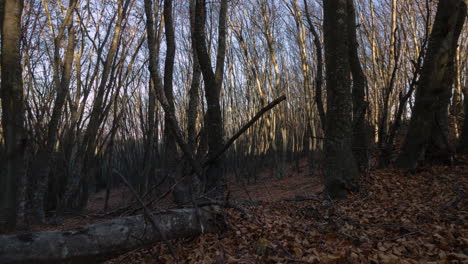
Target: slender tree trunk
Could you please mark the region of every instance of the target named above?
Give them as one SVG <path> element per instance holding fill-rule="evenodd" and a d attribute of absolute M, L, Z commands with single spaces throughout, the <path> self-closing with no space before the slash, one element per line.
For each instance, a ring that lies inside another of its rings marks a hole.
<path fill-rule="evenodd" d="M 325 129 L 325 124 L 326 120 L 325 116 L 325 112 L 322 100 L 323 68 L 323 63 L 322 46 L 320 42 L 320 38 L 315 27 L 312 22 L 309 12 L 308 7 L 307 0 L 304 0 L 305 9 L 305 13 L 309 27 L 310 31 L 314 37 L 314 45 L 316 53 L 317 60 L 316 73 L 315 86 L 316 84 L 315 91 L 315 100 L 319 114 L 320 119 L 321 123 L 322 129 Z"/>
<path fill-rule="evenodd" d="M 353 101 L 353 131 L 352 144 L 354 157 L 356 158 L 358 169 L 362 172 L 367 170 L 369 166 L 368 145 L 368 135 L 366 123 L 366 114 L 367 106 L 365 101 L 366 79 L 362 69 L 358 54 L 358 46 L 356 34 L 356 18 L 353 0 L 347 0 L 348 16 L 347 22 L 348 26 L 349 52 L 349 57 L 350 67 L 353 79 L 352 95 Z"/>
<path fill-rule="evenodd" d="M 198 110 L 200 102 L 199 96 L 201 77 L 201 71 L 200 66 L 195 48 L 195 5 L 196 0 L 190 0 L 189 6 L 190 16 L 190 25 L 192 49 L 192 76 L 191 85 L 188 94 L 188 106 L 186 110 L 187 122 L 187 136 L 188 140 L 187 143 L 189 148 L 192 153 L 195 153 L 197 146 L 197 139 L 196 124 L 198 117 Z M 199 178 L 193 178 L 185 177 L 174 189 L 173 194 L 175 202 L 180 205 L 184 205 L 191 201 L 192 195 L 197 194 L 201 188 Z M 191 173 L 191 168 L 187 161 L 184 165 L 183 175 Z"/>
<path fill-rule="evenodd" d="M 49 180 L 49 174 L 54 161 L 54 148 L 57 142 L 59 125 L 63 112 L 63 108 L 68 92 L 71 77 L 75 48 L 76 44 L 73 23 L 73 12 L 77 1 L 70 1 L 65 19 L 65 23 L 60 28 L 59 32 L 54 41 L 54 76 L 57 93 L 51 117 L 47 129 L 47 136 L 46 141 L 43 146 L 39 150 L 33 165 L 33 176 L 36 182 L 34 197 L 32 201 L 33 208 L 33 222 L 41 224 L 45 223 L 45 197 L 47 192 Z M 66 29 L 68 30 L 68 40 L 67 48 L 65 52 L 64 61 L 60 58 L 60 45 Z M 52 21 L 48 22 L 52 25 Z M 62 70 L 59 69 L 63 65 Z M 48 13 L 48 8 L 45 9 Z"/>
<path fill-rule="evenodd" d="M 141 182 L 141 190 L 145 191 L 151 181 L 150 179 L 155 176 L 156 169 L 156 165 L 155 163 L 158 157 L 158 119 L 156 101 L 157 101 L 156 80 L 150 75 L 148 86 L 148 98 L 149 100 L 148 105 L 147 124 L 146 139 L 145 158 L 143 178 Z M 153 46 L 156 54 L 159 54 L 163 28 L 163 24 L 162 14 L 160 17 L 160 5 L 155 2 L 154 9 L 154 21 L 162 20 L 159 24 L 159 28 L 153 30 L 155 35 Z M 159 56 L 156 59 L 156 68 L 158 68 L 159 62 Z"/>
<path fill-rule="evenodd" d="M 428 45 L 427 54 L 422 69 L 416 96 L 415 103 L 408 133 L 405 140 L 402 150 L 397 160 L 396 166 L 403 168 L 413 168 L 417 166 L 418 159 L 422 156 L 430 144 L 431 146 L 431 151 L 437 151 L 448 152 L 448 135 L 445 129 L 445 123 L 448 105 L 451 93 L 451 85 L 453 81 L 453 66 L 457 43 L 466 15 L 466 3 L 462 0 L 446 0 L 438 3 L 436 16 Z M 446 138 L 444 146 L 440 146 L 437 142 L 436 137 Z"/>
<path fill-rule="evenodd" d="M 166 40 L 166 55 L 164 69 L 164 90 L 171 113 L 175 113 L 173 89 L 173 76 L 175 55 L 176 47 L 172 14 L 172 0 L 164 0 L 164 7 L 163 11 L 164 15 L 164 21 Z M 167 175 L 169 178 L 174 179 L 175 175 L 175 169 L 177 165 L 177 151 L 175 137 L 170 127 L 170 123 L 168 114 L 165 115 L 164 140 L 164 164 Z"/>
<path fill-rule="evenodd" d="M 189 103 L 187 111 L 187 126 L 188 144 L 191 150 L 195 153 L 196 147 L 196 123 L 198 116 L 199 99 L 199 95 L 201 76 L 201 72 L 200 65 L 198 61 L 197 53 L 195 47 L 195 0 L 190 0 L 190 16 L 191 28 L 192 58 L 193 62 L 192 77 L 191 86 L 189 92 Z"/>
<path fill-rule="evenodd" d="M 460 44 L 457 48 L 455 60 L 455 74 L 454 91 L 452 99 L 452 103 L 450 107 L 450 113 L 453 117 L 453 127 L 454 133 L 457 139 L 459 139 L 461 134 L 460 123 L 464 121 L 460 117 L 462 116 L 463 110 L 463 102 L 462 97 L 463 93 L 462 80 L 462 64 L 460 56 L 461 50 Z"/>
<path fill-rule="evenodd" d="M 3 17 L 1 33 L 1 86 L 2 120 L 3 133 L 5 145 L 5 161 L 3 170 L 0 175 L 0 230 L 11 230 L 15 228 L 17 221 L 18 189 L 22 178 L 25 177 L 25 163 L 24 159 L 26 144 L 26 139 L 24 119 L 24 109 L 21 58 L 20 50 L 21 32 L 21 18 L 23 7 L 23 0 L 6 0 L 1 2 L 3 3 Z"/>
<path fill-rule="evenodd" d="M 144 3 L 145 6 L 146 22 L 147 39 L 149 48 L 149 69 L 152 79 L 154 80 L 156 96 L 168 118 L 169 124 L 173 134 L 175 136 L 176 142 L 184 154 L 186 158 L 192 167 L 193 171 L 200 177 L 202 174 L 202 167 L 195 159 L 193 154 L 186 143 L 183 139 L 183 134 L 178 124 L 174 113 L 172 111 L 164 92 L 162 82 L 157 69 L 157 62 L 159 54 L 155 48 L 156 39 L 152 9 L 152 0 L 145 0 Z"/>
<path fill-rule="evenodd" d="M 118 16 L 110 47 L 103 64 L 103 68 L 101 73 L 101 77 L 93 103 L 91 111 L 88 125 L 83 137 L 83 147 L 78 155 L 78 159 L 72 173 L 73 175 L 67 184 L 66 189 L 60 210 L 62 210 L 73 201 L 81 208 L 86 207 L 88 196 L 88 185 L 95 170 L 95 153 L 97 145 L 97 137 L 101 123 L 102 125 L 106 90 L 112 72 L 112 68 L 120 42 L 119 41 L 121 34 L 123 23 L 131 0 L 118 0 Z M 81 189 L 82 196 L 77 195 Z"/>

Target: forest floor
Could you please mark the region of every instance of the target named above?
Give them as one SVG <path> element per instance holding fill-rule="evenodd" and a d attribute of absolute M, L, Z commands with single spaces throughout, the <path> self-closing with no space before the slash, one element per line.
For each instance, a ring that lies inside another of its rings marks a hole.
<path fill-rule="evenodd" d="M 198 237 L 159 243 L 127 253 L 105 262 L 109 264 L 114 263 L 468 263 L 468 157 L 459 157 L 455 166 L 428 166 L 412 170 L 384 169 L 372 170 L 360 179 L 360 190 L 343 200 L 332 202 L 324 197 L 320 177 L 308 175 L 307 161 L 302 160 L 297 167 L 292 165 L 287 169 L 285 179 L 275 179 L 271 170 L 265 170 L 260 174 L 256 183 L 239 185 L 239 181 L 232 180 L 228 185 L 230 201 L 240 205 L 249 215 L 235 209 L 225 209 L 226 229 L 219 232 L 204 234 Z M 102 216 L 105 192 L 101 191 L 94 195 L 85 211 L 79 215 L 71 215 L 64 218 L 60 225 L 33 226 L 31 231 L 63 230 L 104 221 L 116 216 Z M 129 203 L 133 195 L 124 188 L 113 190 L 109 202 L 109 210 L 113 211 Z M 158 204 L 158 208 L 168 208 L 173 206 L 169 196 Z"/>
<path fill-rule="evenodd" d="M 291 168 L 289 176 L 281 180 L 272 180 L 267 171 L 258 183 L 246 186 L 229 185 L 233 196 L 257 201 L 243 206 L 251 216 L 249 217 L 237 209 L 226 209 L 227 228 L 221 232 L 204 234 L 196 238 L 176 240 L 133 251 L 106 262 L 111 263 L 468 263 L 468 157 L 461 157 L 455 166 L 447 167 L 441 166 L 423 167 L 416 170 L 383 169 L 371 171 L 368 175 L 360 179 L 360 190 L 343 200 L 331 202 L 323 197 L 319 178 L 307 176 L 304 170 L 299 173 Z M 301 161 L 301 167 L 305 167 Z"/>

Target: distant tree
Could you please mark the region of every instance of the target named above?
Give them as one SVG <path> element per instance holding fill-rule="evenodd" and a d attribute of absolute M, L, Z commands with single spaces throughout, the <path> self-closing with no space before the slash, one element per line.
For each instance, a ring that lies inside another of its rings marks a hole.
<path fill-rule="evenodd" d="M 24 158 L 26 144 L 26 140 L 24 119 L 24 99 L 23 90 L 20 45 L 22 35 L 21 24 L 21 19 L 23 8 L 23 0 L 6 0 L 0 2 L 2 6 L 1 43 L 1 92 L 2 114 L 2 131 L 4 143 L 4 156 L 5 162 L 2 166 L 2 171 L 0 175 L 0 230 L 10 230 L 14 229 L 17 223 L 18 189 L 20 181 L 24 177 L 26 172 Z"/>
<path fill-rule="evenodd" d="M 332 198 L 343 198 L 347 193 L 355 188 L 355 180 L 358 175 L 358 170 L 352 150 L 352 112 L 351 81 L 350 48 L 350 44 L 346 37 L 349 33 L 348 27 L 350 27 L 348 20 L 348 15 L 350 8 L 346 1 L 324 0 L 324 35 L 327 91 L 327 106 L 325 135 L 326 137 L 324 149 L 325 153 L 325 186 L 326 190 Z"/>
<path fill-rule="evenodd" d="M 62 211 L 69 204 L 73 204 L 78 208 L 84 208 L 87 204 L 90 184 L 94 179 L 94 177 L 99 168 L 96 157 L 96 150 L 99 145 L 99 133 L 109 108 L 110 103 L 106 101 L 110 96 L 111 89 L 114 84 L 118 52 L 121 45 L 121 38 L 131 1 L 129 0 L 119 0 L 117 9 L 115 25 L 107 54 L 103 56 L 102 49 L 98 50 L 99 63 L 103 65 L 97 64 L 97 68 L 102 67 L 100 74 L 100 79 L 95 90 L 95 94 L 89 116 L 89 120 L 86 129 L 83 133 L 83 142 L 78 154 L 78 158 L 72 172 L 74 176 L 67 182 L 67 186 L 60 206 Z M 111 36 L 112 32 L 109 27 L 105 33 L 107 38 Z"/>
<path fill-rule="evenodd" d="M 418 84 L 414 106 L 409 129 L 401 152 L 397 160 L 396 165 L 401 168 L 413 168 L 417 166 L 418 160 L 423 159 L 432 152 L 436 152 L 445 153 L 444 157 L 437 157 L 445 159 L 450 155 L 450 146 L 448 136 L 448 105 L 450 101 L 452 85 L 454 77 L 454 60 L 456 52 L 457 44 L 467 13 L 467 3 L 463 0 L 447 0 L 438 2 L 436 15 L 429 41 L 425 59 L 422 67 L 420 79 Z"/>
<path fill-rule="evenodd" d="M 77 4 L 77 0 L 71 0 L 62 24 L 61 24 L 57 33 L 52 31 L 54 42 L 53 71 L 54 75 L 53 80 L 54 86 L 57 91 L 51 117 L 47 127 L 47 132 L 46 141 L 41 144 L 38 152 L 34 160 L 32 173 L 36 183 L 33 202 L 34 213 L 33 222 L 41 224 L 45 222 L 45 203 L 44 199 L 48 188 L 50 170 L 54 160 L 54 148 L 56 145 L 59 132 L 59 124 L 63 114 L 63 110 L 69 91 L 69 87 L 71 79 L 76 42 L 75 37 L 75 32 L 73 24 L 74 10 Z M 43 1 L 50 28 L 53 28 L 53 23 L 47 2 Z M 63 60 L 60 54 L 61 44 L 65 37 L 67 37 L 67 44 Z"/>

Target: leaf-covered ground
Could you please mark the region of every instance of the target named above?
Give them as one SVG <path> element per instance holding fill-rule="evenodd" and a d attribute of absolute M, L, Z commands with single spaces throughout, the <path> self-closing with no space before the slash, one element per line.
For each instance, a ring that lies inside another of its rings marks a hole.
<path fill-rule="evenodd" d="M 310 190 L 316 186 L 310 177 L 289 177 L 293 183 L 288 183 L 288 177 L 282 182 L 268 183 L 289 191 L 281 192 L 281 188 L 269 188 L 265 184 L 261 194 L 273 189 L 277 192 L 257 196 L 268 198 L 258 203 L 244 206 L 250 217 L 235 209 L 226 209 L 227 227 L 222 232 L 205 234 L 196 238 L 159 243 L 150 247 L 125 254 L 106 263 L 468 263 L 468 158 L 460 158 L 457 166 L 447 167 L 425 167 L 413 171 L 392 169 L 376 170 L 361 179 L 361 190 L 344 200 L 332 202 Z"/>

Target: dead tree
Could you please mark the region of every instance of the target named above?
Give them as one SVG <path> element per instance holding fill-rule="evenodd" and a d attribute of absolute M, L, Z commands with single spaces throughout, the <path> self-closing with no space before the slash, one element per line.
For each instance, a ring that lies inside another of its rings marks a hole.
<path fill-rule="evenodd" d="M 51 231 L 14 235 L 0 235 L 0 263 L 4 264 L 9 263 L 83 263 L 88 262 L 95 263 L 140 247 L 147 246 L 159 241 L 195 236 L 205 232 L 214 231 L 223 222 L 219 206 L 205 206 L 198 210 L 189 208 L 163 211 L 151 213 L 158 228 L 153 227 L 147 215 L 141 215 L 118 218 L 108 221 L 65 231 Z"/>

